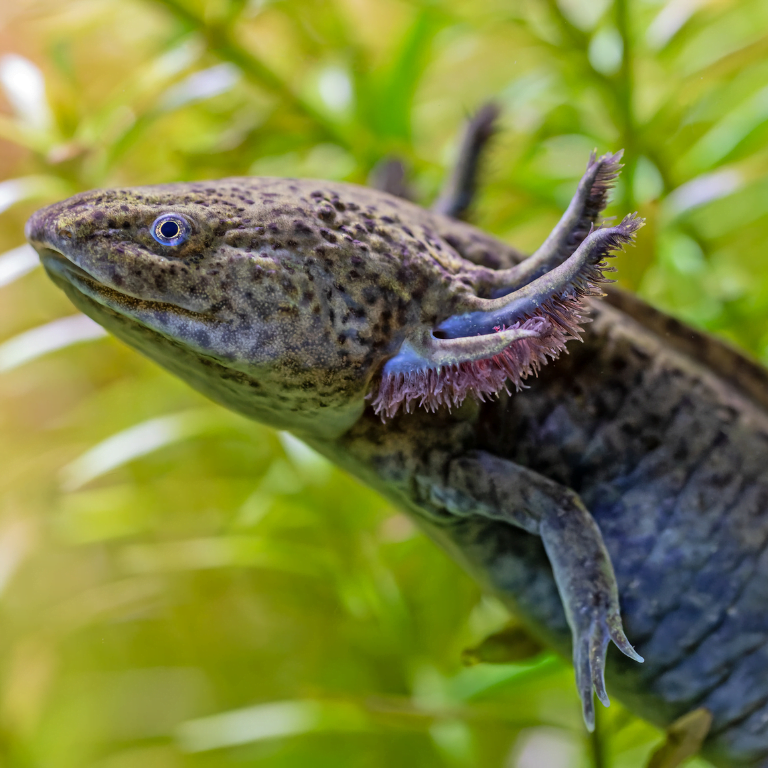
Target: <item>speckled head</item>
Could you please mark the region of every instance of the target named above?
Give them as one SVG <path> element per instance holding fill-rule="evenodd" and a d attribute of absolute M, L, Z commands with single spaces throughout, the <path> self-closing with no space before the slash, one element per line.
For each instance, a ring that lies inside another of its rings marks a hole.
<path fill-rule="evenodd" d="M 468 263 L 418 229 L 422 209 L 374 190 L 321 182 L 246 178 L 209 182 L 90 191 L 40 210 L 27 223 L 27 237 L 40 254 L 49 274 L 83 312 L 217 401 L 257 419 L 282 428 L 331 434 L 347 429 L 364 409 L 371 383 L 381 365 L 399 349 L 407 329 L 420 324 L 433 325 L 452 312 L 453 277 Z M 456 285 L 458 294 L 469 291 L 465 280 Z"/>
<path fill-rule="evenodd" d="M 632 239 L 642 222 L 632 215 L 616 227 L 589 232 L 618 169 L 618 155 L 592 157 L 572 203 L 560 224 L 538 252 L 515 267 L 499 270 L 485 266 L 474 248 L 483 243 L 498 251 L 505 247 L 473 229 L 386 194 L 357 186 L 307 180 L 250 178 L 91 191 L 36 212 L 27 224 L 27 234 L 52 278 L 87 315 L 215 400 L 270 425 L 330 439 L 352 426 L 369 402 L 384 420 L 417 404 L 429 408 L 459 405 L 468 395 L 491 396 L 511 382 L 514 387 L 579 335 L 584 296 L 597 296 L 609 253 Z"/>

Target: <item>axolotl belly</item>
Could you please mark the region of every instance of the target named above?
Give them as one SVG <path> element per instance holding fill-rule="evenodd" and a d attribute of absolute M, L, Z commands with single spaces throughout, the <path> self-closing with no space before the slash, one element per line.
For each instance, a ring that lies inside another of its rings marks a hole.
<path fill-rule="evenodd" d="M 662 726 L 701 706 L 714 718 L 704 753 L 720 766 L 768 766 L 768 379 L 762 370 L 726 347 L 613 290 L 601 301 L 609 257 L 633 238 L 642 221 L 631 215 L 615 226 L 594 228 L 617 170 L 618 155 L 592 158 L 567 213 L 541 248 L 529 258 L 466 224 L 376 190 L 321 181 L 253 178 L 92 191 L 45 208 L 31 217 L 26 231 L 52 278 L 85 314 L 216 401 L 251 418 L 291 431 L 396 502 L 547 643 L 573 658 L 587 727 L 594 727 L 593 695 L 607 703 L 604 675 L 607 654 L 608 688 L 635 712 Z"/>

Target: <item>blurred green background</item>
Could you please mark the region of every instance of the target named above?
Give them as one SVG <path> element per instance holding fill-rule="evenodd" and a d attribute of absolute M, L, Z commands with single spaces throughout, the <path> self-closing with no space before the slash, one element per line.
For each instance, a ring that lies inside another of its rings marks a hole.
<path fill-rule="evenodd" d="M 609 213 L 638 210 L 649 219 L 636 248 L 619 260 L 620 281 L 664 310 L 732 341 L 768 363 L 768 30 L 766 0 L 283 0 L 17 0 L 0 4 L 0 518 L 0 765 L 16 768 L 168 768 L 251 765 L 279 768 L 455 766 L 538 768 L 643 766 L 663 736 L 615 704 L 601 714 L 596 738 L 586 738 L 569 665 L 546 653 L 521 664 L 461 666 L 461 652 L 505 625 L 509 616 L 389 505 L 293 440 L 222 411 L 77 316 L 23 246 L 23 221 L 37 207 L 86 188 L 250 174 L 323 177 L 364 183 L 381 156 L 404 158 L 418 199 L 431 200 L 455 154 L 464 118 L 490 97 L 503 106 L 502 130 L 489 152 L 474 221 L 525 250 L 537 247 L 566 205 L 591 150 L 626 149 L 627 166 Z"/>

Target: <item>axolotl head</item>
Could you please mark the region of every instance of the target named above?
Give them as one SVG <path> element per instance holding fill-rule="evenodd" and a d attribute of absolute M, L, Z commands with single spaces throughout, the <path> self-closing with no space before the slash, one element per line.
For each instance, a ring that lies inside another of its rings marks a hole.
<path fill-rule="evenodd" d="M 622 238 L 604 242 L 576 271 L 558 282 L 544 299 L 551 312 L 542 314 L 542 285 L 509 294 L 503 274 L 467 262 L 433 231 L 433 214 L 385 194 L 350 185 L 283 179 L 236 178 L 207 183 L 185 183 L 85 192 L 36 212 L 27 223 L 27 237 L 40 255 L 47 272 L 85 314 L 216 401 L 243 414 L 279 428 L 330 437 L 349 429 L 369 404 L 385 419 L 419 401 L 429 407 L 458 404 L 469 392 L 481 396 L 497 391 L 509 378 L 516 384 L 577 331 L 572 309 L 600 276 L 599 259 Z"/>

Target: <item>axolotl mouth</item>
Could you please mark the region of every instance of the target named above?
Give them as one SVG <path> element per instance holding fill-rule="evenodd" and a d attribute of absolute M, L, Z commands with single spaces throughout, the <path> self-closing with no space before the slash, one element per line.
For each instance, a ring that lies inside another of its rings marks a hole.
<path fill-rule="evenodd" d="M 92 275 L 69 258 L 62 252 L 47 245 L 39 245 L 35 242 L 34 244 L 46 272 L 57 285 L 69 293 L 73 288 L 86 297 L 112 309 L 117 302 L 128 298 L 116 290 L 102 284 Z M 133 299 L 138 302 L 143 300 Z"/>
<path fill-rule="evenodd" d="M 87 314 L 91 314 L 87 308 L 93 304 L 100 305 L 114 313 L 142 324 L 160 333 L 167 324 L 168 314 L 180 315 L 189 320 L 197 319 L 208 324 L 215 321 L 204 313 L 194 312 L 171 303 L 141 299 L 104 284 L 61 252 L 48 246 L 36 246 L 36 250 L 47 273 L 56 284 Z"/>

